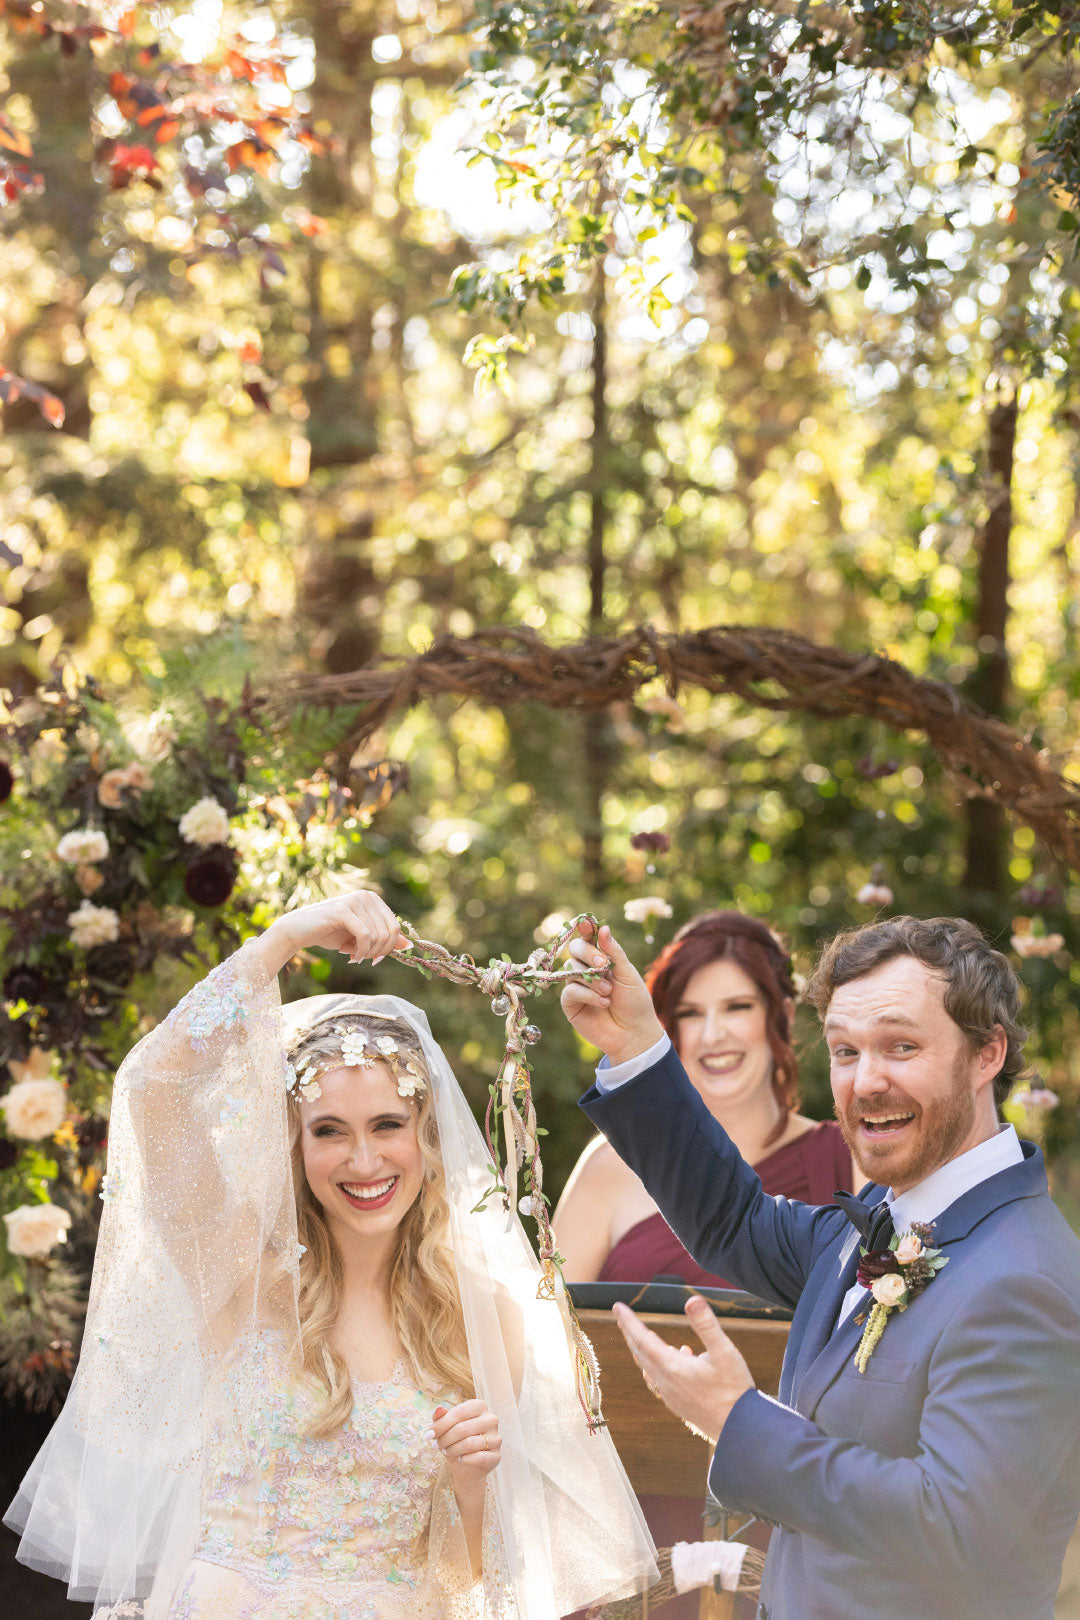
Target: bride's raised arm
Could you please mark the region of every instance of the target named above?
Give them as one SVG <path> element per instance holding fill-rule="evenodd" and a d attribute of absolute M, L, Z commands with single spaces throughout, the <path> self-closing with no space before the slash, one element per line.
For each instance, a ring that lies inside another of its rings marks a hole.
<path fill-rule="evenodd" d="M 192 989 L 162 1023 L 141 1040 L 122 1063 L 114 1088 L 107 1175 L 103 1184 L 104 1213 L 87 1328 L 123 1343 L 122 1322 L 128 1310 L 157 1310 L 173 1332 L 195 1333 L 204 1350 L 222 1350 L 246 1327 L 279 1319 L 285 1327 L 294 1308 L 295 1210 L 289 1171 L 288 1131 L 277 972 L 299 950 L 315 944 L 342 951 L 354 960 L 384 954 L 404 942 L 395 917 L 376 895 L 362 891 L 297 909 L 245 945 Z M 175 1296 L 178 1283 L 186 1297 L 181 1311 Z"/>

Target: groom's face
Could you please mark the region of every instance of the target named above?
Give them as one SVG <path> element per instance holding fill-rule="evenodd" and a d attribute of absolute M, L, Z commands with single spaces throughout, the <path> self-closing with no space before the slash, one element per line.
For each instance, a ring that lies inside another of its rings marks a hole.
<path fill-rule="evenodd" d="M 834 991 L 824 1022 L 835 1108 L 843 1134 L 860 1168 L 869 1179 L 902 1192 L 985 1137 L 987 1097 L 981 1095 L 996 1071 L 991 1053 L 975 1051 L 944 1008 L 945 981 L 919 960 L 903 955 Z"/>

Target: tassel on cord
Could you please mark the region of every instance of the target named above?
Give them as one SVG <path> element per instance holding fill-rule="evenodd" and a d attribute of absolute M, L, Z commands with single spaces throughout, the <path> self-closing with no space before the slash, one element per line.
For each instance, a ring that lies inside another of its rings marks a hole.
<path fill-rule="evenodd" d="M 526 1189 L 522 1209 L 536 1220 L 539 1258 L 543 1274 L 536 1297 L 557 1300 L 561 1283 L 570 1319 L 579 1397 L 591 1432 L 604 1428 L 597 1358 L 579 1323 L 566 1289 L 550 1223 L 549 1203 L 543 1191 L 543 1169 L 527 1048 L 540 1040 L 541 1030 L 527 1021 L 526 997 L 574 980 L 588 981 L 605 976 L 609 970 L 556 966 L 556 958 L 584 921 L 598 931 L 597 919 L 586 912 L 569 921 L 550 944 L 533 951 L 525 964 L 494 959 L 482 968 L 468 955 L 452 955 L 445 947 L 421 938 L 407 921 L 400 923 L 410 945 L 391 954 L 395 960 L 458 984 L 474 986 L 490 999 L 493 1013 L 505 1019 L 505 1051 L 496 1081 L 490 1087 L 483 1131 L 491 1157 L 492 1185 L 477 1207 L 484 1207 L 493 1196 L 501 1196 L 509 1223 L 519 1206 L 518 1191 L 522 1178 Z"/>

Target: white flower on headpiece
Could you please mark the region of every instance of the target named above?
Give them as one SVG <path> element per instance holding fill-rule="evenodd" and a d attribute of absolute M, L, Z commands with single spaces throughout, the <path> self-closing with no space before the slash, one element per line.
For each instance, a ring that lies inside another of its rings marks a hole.
<path fill-rule="evenodd" d="M 400 1096 L 407 1099 L 414 1097 L 418 1091 L 422 1089 L 422 1083 L 419 1077 L 410 1073 L 402 1073 L 397 1076 L 397 1091 Z"/>
<path fill-rule="evenodd" d="M 122 1179 L 119 1173 L 114 1172 L 103 1175 L 99 1197 L 105 1203 L 112 1203 L 122 1195 Z"/>
<path fill-rule="evenodd" d="M 345 1066 L 363 1066 L 368 1060 L 366 1039 L 362 1031 L 352 1030 L 344 1033 L 341 1038 L 341 1054 Z"/>
<path fill-rule="evenodd" d="M 376 1038 L 375 1044 L 378 1051 L 384 1055 L 393 1055 L 397 1054 L 399 1050 L 397 1042 L 390 1036 L 384 1035 Z"/>
<path fill-rule="evenodd" d="M 297 1072 L 292 1062 L 286 1061 L 285 1068 L 285 1087 L 287 1091 L 291 1092 L 296 1089 L 298 1082 Z"/>

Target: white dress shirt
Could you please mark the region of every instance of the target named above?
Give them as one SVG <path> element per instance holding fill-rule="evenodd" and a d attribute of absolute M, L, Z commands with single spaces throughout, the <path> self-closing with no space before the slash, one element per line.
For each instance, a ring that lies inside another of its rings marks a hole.
<path fill-rule="evenodd" d="M 898 1196 L 888 1188 L 884 1200 L 892 1209 L 894 1229 L 899 1234 L 910 1229 L 913 1222 L 932 1224 L 961 1196 L 989 1177 L 1023 1161 L 1023 1152 L 1013 1125 L 1002 1125 L 996 1134 L 939 1167 L 923 1180 Z M 837 1325 L 843 1322 L 869 1291 L 856 1282 L 844 1296 Z M 841 1271 L 859 1241 L 859 1233 L 854 1228 L 839 1257 Z"/>
<path fill-rule="evenodd" d="M 913 1222 L 932 1224 L 960 1197 L 984 1180 L 1022 1161 L 1023 1153 L 1014 1128 L 1004 1124 L 996 1134 L 936 1169 L 921 1182 L 899 1195 L 888 1189 L 884 1199 L 892 1208 L 894 1228 L 898 1234 L 909 1230 Z M 644 1052 L 617 1065 L 610 1065 L 604 1057 L 596 1071 L 597 1088 L 602 1092 L 612 1091 L 661 1059 L 672 1044 L 666 1033 Z M 842 1324 L 869 1291 L 856 1282 L 844 1296 L 837 1325 Z M 841 1272 L 860 1240 L 857 1230 L 853 1228 L 841 1252 L 839 1265 Z"/>

